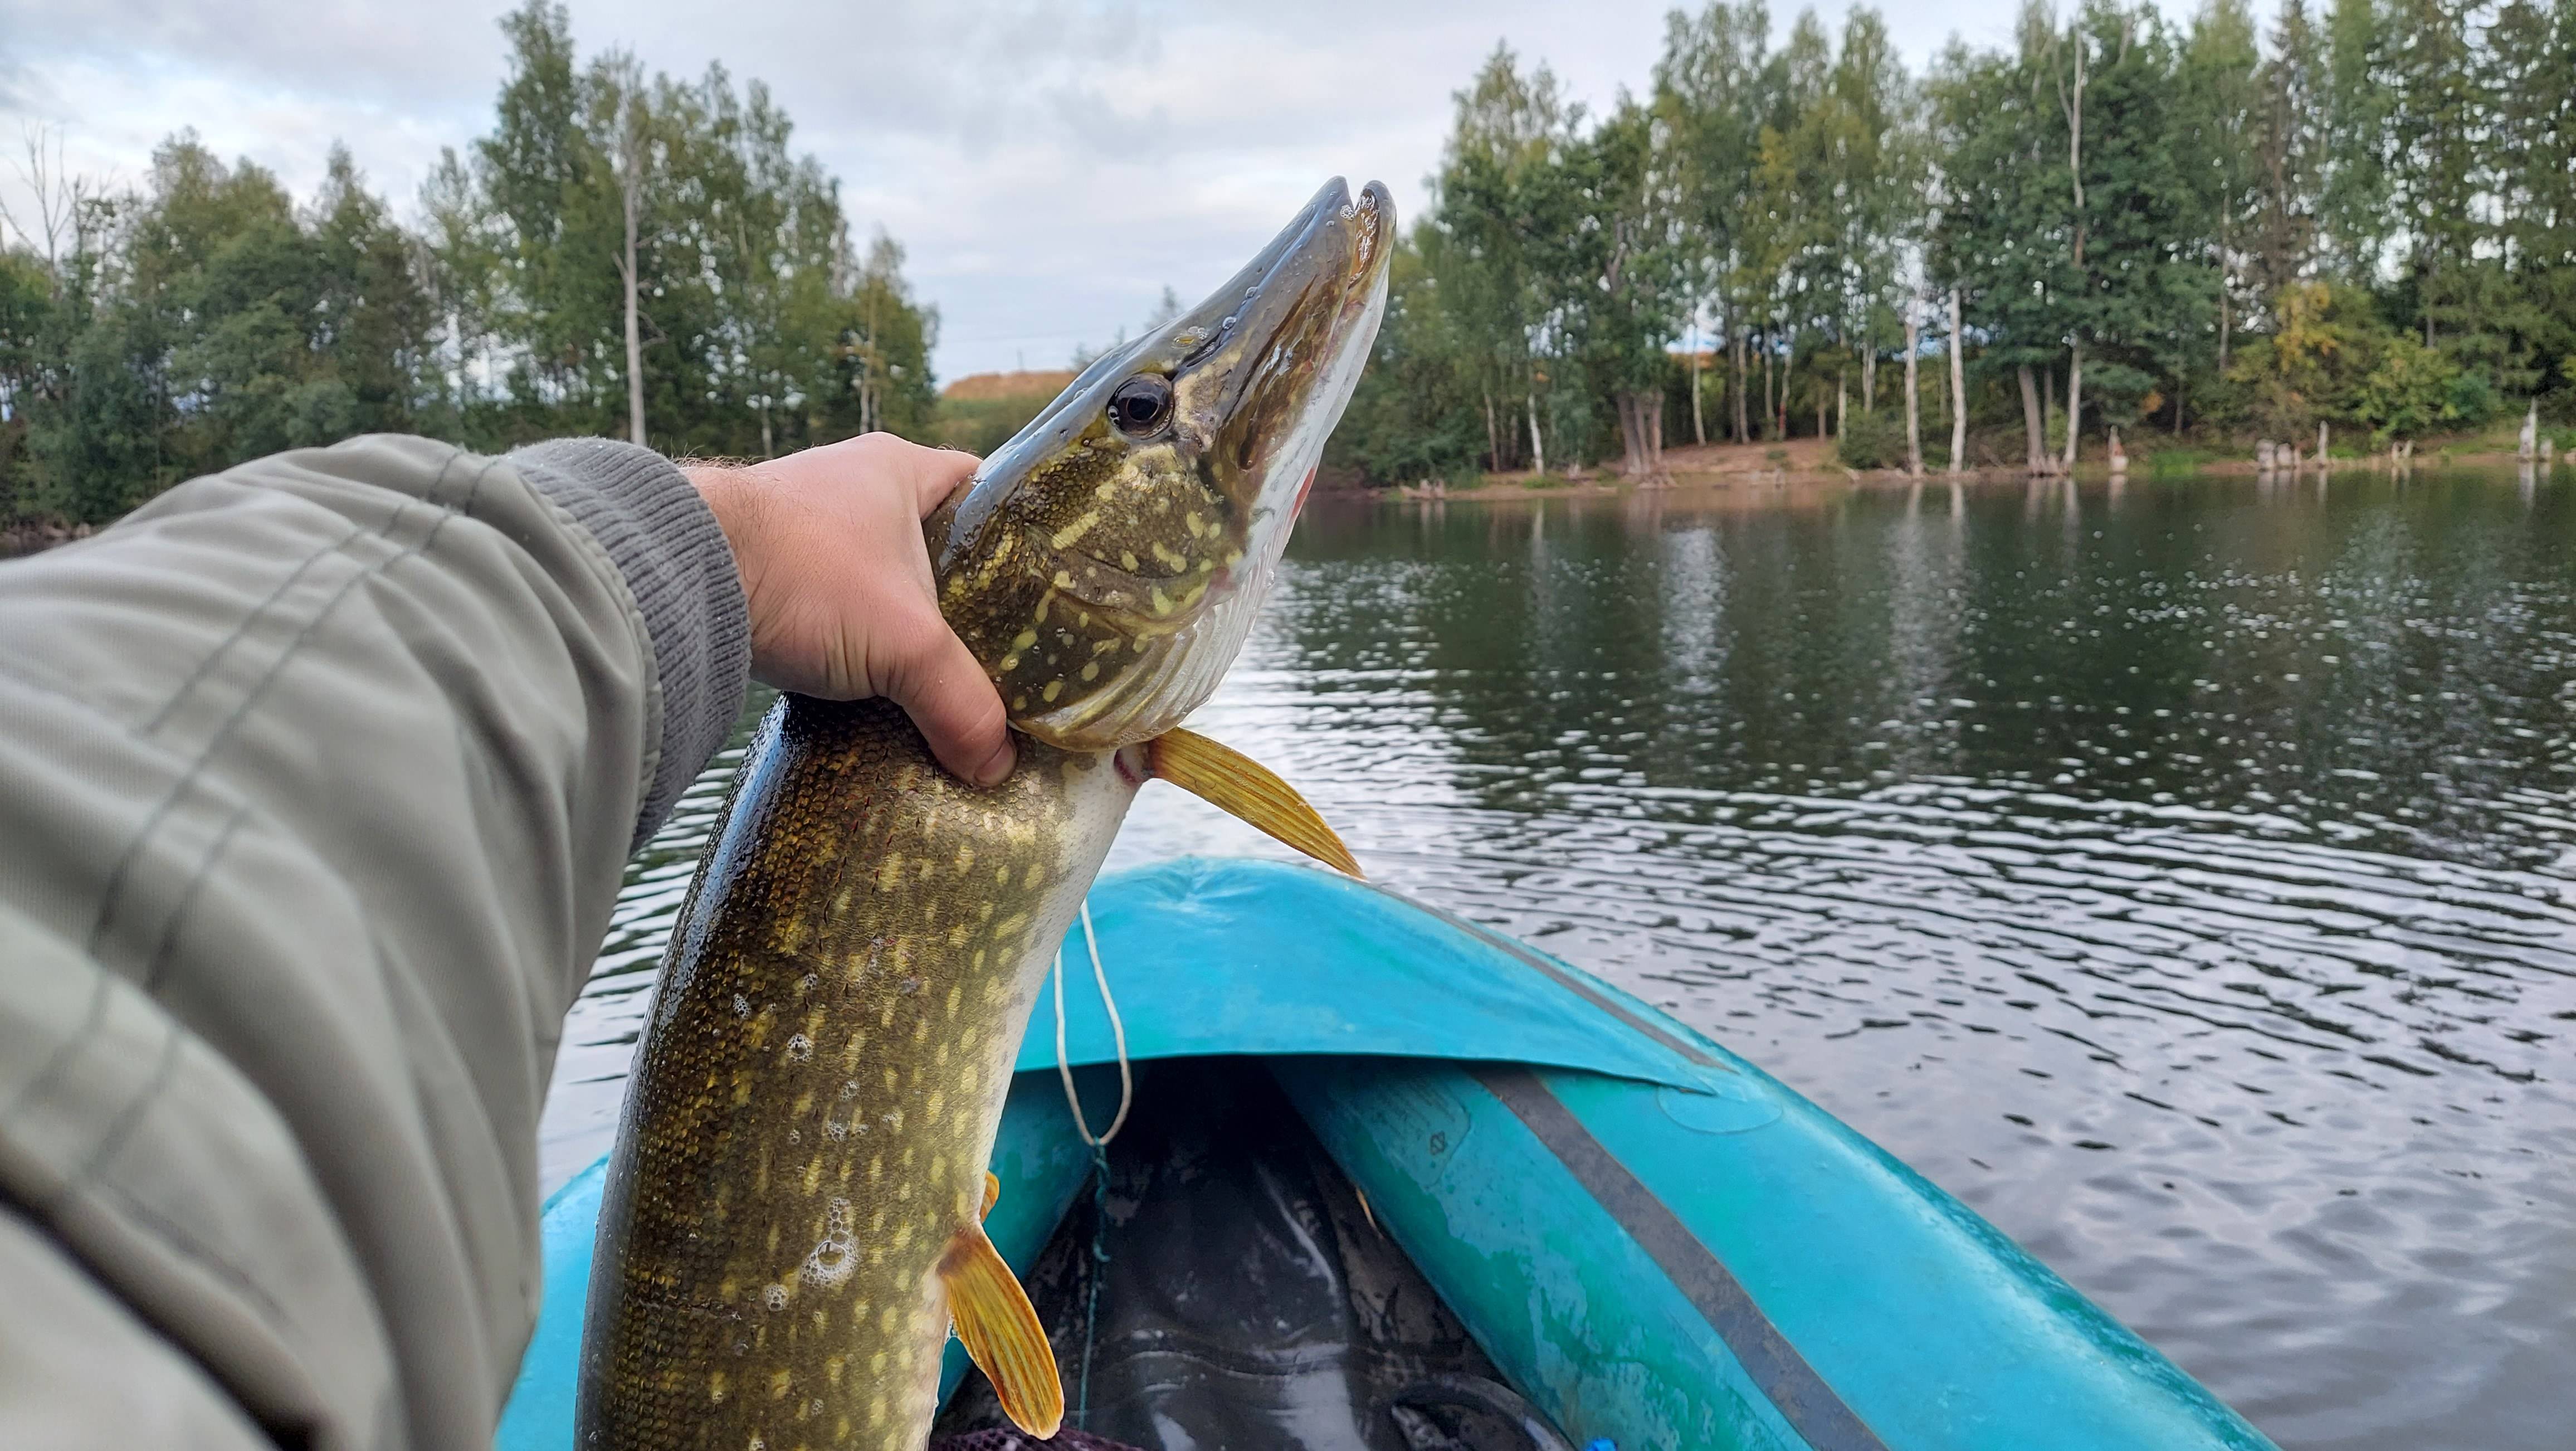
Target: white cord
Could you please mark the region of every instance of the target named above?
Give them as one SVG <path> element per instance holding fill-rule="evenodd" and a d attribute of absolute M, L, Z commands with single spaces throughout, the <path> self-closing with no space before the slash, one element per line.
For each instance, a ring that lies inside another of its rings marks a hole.
<path fill-rule="evenodd" d="M 1052 970 L 1057 1064 L 1064 1091 L 1083 1142 L 1094 1148 L 1102 1148 L 1122 1129 L 1133 1101 L 1132 1073 L 1122 1019 L 1106 978 L 1086 898 L 1080 908 L 1080 917 L 1096 983 L 1113 1030 L 1120 1076 L 1121 1094 L 1118 1110 L 1109 1127 L 1095 1138 L 1089 1130 L 1069 1065 L 1061 945 L 1057 949 Z"/>

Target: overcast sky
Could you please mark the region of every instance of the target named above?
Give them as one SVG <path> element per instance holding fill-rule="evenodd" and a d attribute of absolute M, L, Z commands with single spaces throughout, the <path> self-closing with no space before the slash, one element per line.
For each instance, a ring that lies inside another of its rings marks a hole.
<path fill-rule="evenodd" d="M 1499 39 L 1558 70 L 1576 97 L 1598 105 L 1647 83 L 1669 0 L 1409 4 L 1401 0 L 1269 0 L 1265 3 L 1045 3 L 1041 0 L 864 0 L 802 5 L 766 0 L 574 0 L 569 13 L 581 53 L 631 46 L 649 67 L 693 76 L 713 60 L 768 83 L 798 126 L 797 139 L 839 177 L 855 228 L 884 227 L 908 248 L 914 285 L 944 318 L 934 365 L 943 380 L 994 368 L 1053 366 L 1142 318 L 1166 283 L 1191 300 L 1226 278 L 1329 175 L 1388 182 L 1404 216 L 1419 210 L 1457 89 Z M 137 183 L 159 138 L 190 125 L 221 155 L 250 157 L 306 195 L 336 138 L 406 215 L 441 146 L 463 147 L 486 130 L 503 67 L 498 0 L 366 5 L 305 0 L 0 0 L 0 139 L 13 153 L 26 126 L 56 127 L 71 170 Z M 1893 36 L 1917 68 L 1955 32 L 1977 45 L 2002 42 L 2014 7 L 2004 0 L 1924 0 L 1886 7 Z M 0 164 L 0 199 L 24 204 L 16 169 Z M 1844 0 L 1818 5 L 1838 26 Z"/>

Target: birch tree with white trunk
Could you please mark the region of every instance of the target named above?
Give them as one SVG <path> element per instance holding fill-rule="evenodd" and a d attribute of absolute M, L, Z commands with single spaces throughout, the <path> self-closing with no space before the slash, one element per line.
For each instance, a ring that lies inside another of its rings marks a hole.
<path fill-rule="evenodd" d="M 1908 476 L 1920 478 L 1924 472 L 1921 442 L 1918 367 L 1920 336 L 1920 297 L 1909 295 L 1904 308 L 1905 343 L 1904 376 Z"/>
<path fill-rule="evenodd" d="M 622 212 L 623 242 L 616 259 L 623 293 L 623 320 L 630 441 L 640 447 L 647 446 L 640 309 L 639 227 L 650 141 L 642 68 L 631 54 L 612 57 L 608 67 L 618 89 L 616 100 L 618 123 L 614 161 Z"/>
<path fill-rule="evenodd" d="M 2086 222 L 2082 148 L 2083 116 L 2087 46 L 2080 23 L 2070 27 L 2069 36 L 2074 48 L 2072 94 L 2061 90 L 2061 102 L 2068 120 L 2070 177 L 2073 195 L 2072 248 L 2075 277 L 2081 282 L 2085 269 Z M 2070 474 L 2076 461 L 2080 437 L 2083 346 L 2081 317 L 2070 331 L 2070 359 L 2067 388 L 2067 429 L 2060 467 Z"/>
<path fill-rule="evenodd" d="M 1966 408 L 1965 404 L 1962 305 L 1959 289 L 1953 286 L 1949 294 L 1949 328 L 1947 344 L 1948 351 L 1951 427 L 1951 439 L 1948 472 L 1954 475 L 1963 471 L 1966 446 Z"/>

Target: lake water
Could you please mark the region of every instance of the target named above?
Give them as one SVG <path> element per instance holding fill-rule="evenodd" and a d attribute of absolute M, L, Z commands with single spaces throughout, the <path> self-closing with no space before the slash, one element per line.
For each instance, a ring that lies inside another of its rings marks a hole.
<path fill-rule="evenodd" d="M 2576 475 L 2548 482 L 2467 473 L 2077 485 L 1775 490 L 1530 502 L 1314 505 L 1238 670 L 1193 724 L 1277 767 L 1337 823 L 1376 881 L 1523 937 L 1649 998 L 1756 1061 L 1974 1206 L 2290 1448 L 2566 1447 L 2576 1415 L 2576 1055 Z M 635 864 L 597 973 L 570 1025 L 545 1128 L 550 1185 L 605 1150 L 652 970 L 740 741 Z M 1186 853 L 1283 853 L 1178 792 L 1151 790 L 1131 818 L 1110 868 Z"/>

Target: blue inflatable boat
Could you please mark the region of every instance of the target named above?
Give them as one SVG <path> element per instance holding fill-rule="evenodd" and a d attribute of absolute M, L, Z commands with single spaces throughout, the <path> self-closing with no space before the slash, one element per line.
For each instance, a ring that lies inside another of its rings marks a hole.
<path fill-rule="evenodd" d="M 1249 861 L 1179 861 L 1102 880 L 1091 913 L 1136 1073 L 1136 1116 L 1101 1163 L 1076 1129 L 1059 1075 L 1053 999 L 1038 1002 L 992 1160 L 1003 1189 L 987 1227 L 1050 1323 L 1076 1427 L 1142 1447 L 1814 1448 L 1818 1451 L 2089 1451 L 2270 1446 L 2250 1425 L 1973 1212 L 1763 1072 L 1634 998 L 1507 937 L 1321 870 Z M 571 1451 L 575 1372 L 604 1160 L 567 1183 L 546 1205 L 543 1311 L 497 1441 L 502 1451 Z M 1094 1130 L 1116 1111 L 1119 1049 L 1078 926 L 1066 947 L 1065 1047 Z M 970 1429 L 980 1384 L 952 1343 L 946 1432 Z"/>

